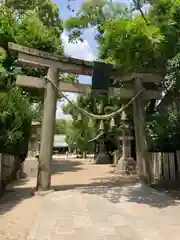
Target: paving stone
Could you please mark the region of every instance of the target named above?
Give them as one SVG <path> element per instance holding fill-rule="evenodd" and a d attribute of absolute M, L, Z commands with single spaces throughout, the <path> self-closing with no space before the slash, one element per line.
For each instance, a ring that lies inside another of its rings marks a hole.
<path fill-rule="evenodd" d="M 30 182 L 23 185 L 17 189 L 19 195 L 15 197 L 15 202 L 11 202 L 14 195 L 11 194 L 0 207 L 0 212 L 5 211 L 1 214 L 0 221 L 0 240 L 77 240 L 81 239 L 86 240 L 171 240 L 179 240 L 180 232 L 180 223 L 179 219 L 180 213 L 180 204 L 172 198 L 163 193 L 160 193 L 148 187 L 110 173 L 110 166 L 103 166 L 84 163 L 77 168 L 77 162 L 70 162 L 67 169 L 63 166 L 63 175 L 60 169 L 52 177 L 52 183 L 58 191 L 42 197 L 34 197 L 26 195 L 26 190 L 35 185 L 36 181 Z"/>

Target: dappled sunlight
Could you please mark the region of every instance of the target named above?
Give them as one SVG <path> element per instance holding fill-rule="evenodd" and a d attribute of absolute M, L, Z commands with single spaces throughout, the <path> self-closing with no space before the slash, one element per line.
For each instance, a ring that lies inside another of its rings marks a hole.
<path fill-rule="evenodd" d="M 128 202 L 151 206 L 157 208 L 164 208 L 170 205 L 176 205 L 177 203 L 174 198 L 169 197 L 169 196 L 150 187 L 139 183 L 136 176 L 121 176 L 116 173 L 113 173 L 111 165 L 97 165 L 90 163 L 85 163 L 78 165 L 79 162 L 76 160 L 72 161 L 72 162 L 72 166 L 68 166 L 71 162 L 67 161 L 67 165 L 66 166 L 66 159 L 64 162 L 65 165 L 63 169 L 70 168 L 70 172 L 66 175 L 60 176 L 59 178 L 62 184 L 56 183 L 53 187 L 56 191 L 77 190 L 81 192 L 82 194 L 95 195 L 102 197 L 113 203 L 117 203 Z M 71 172 L 71 168 L 75 167 L 74 171 Z M 76 166 L 78 171 L 76 173 Z"/>
<path fill-rule="evenodd" d="M 105 198 L 111 202 L 116 203 L 128 202 L 147 205 L 157 208 L 162 208 L 166 207 L 170 205 L 177 205 L 176 201 L 172 198 L 163 193 L 161 193 L 147 186 L 137 183 L 134 181 L 124 181 L 120 179 L 114 183 L 110 182 L 106 181 L 107 182 L 97 184 L 97 183 L 93 185 L 93 183 L 88 186 L 81 189 L 81 193 L 100 195 L 100 196 Z"/>

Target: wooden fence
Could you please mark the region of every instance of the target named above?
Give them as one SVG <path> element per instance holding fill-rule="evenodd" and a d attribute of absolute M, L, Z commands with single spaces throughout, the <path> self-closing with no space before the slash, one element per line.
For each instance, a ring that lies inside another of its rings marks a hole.
<path fill-rule="evenodd" d="M 150 170 L 151 180 L 152 183 L 163 182 L 176 182 L 174 181 L 180 182 L 180 151 L 176 151 L 178 152 L 170 153 L 163 153 L 159 152 L 155 153 L 149 153 L 149 166 Z"/>

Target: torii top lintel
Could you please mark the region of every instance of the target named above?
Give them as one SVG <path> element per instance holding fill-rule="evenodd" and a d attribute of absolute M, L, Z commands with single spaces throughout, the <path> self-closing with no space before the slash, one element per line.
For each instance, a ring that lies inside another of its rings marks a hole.
<path fill-rule="evenodd" d="M 70 57 L 62 57 L 55 55 L 51 53 L 45 52 L 13 43 L 8 43 L 8 46 L 11 51 L 18 53 L 18 61 L 24 63 L 41 68 L 45 68 L 48 67 L 53 66 L 57 67 L 60 71 L 74 74 L 92 76 L 93 72 L 93 64 L 95 64 L 91 61 L 87 61 Z M 163 72 L 158 69 L 142 69 L 142 71 L 139 70 L 138 72 L 127 74 L 129 75 L 121 76 L 121 75 L 119 70 L 113 66 L 113 69 L 112 76 L 118 76 L 121 80 L 126 81 L 130 80 L 136 77 L 141 77 L 144 81 L 149 82 L 160 82 L 164 76 Z"/>

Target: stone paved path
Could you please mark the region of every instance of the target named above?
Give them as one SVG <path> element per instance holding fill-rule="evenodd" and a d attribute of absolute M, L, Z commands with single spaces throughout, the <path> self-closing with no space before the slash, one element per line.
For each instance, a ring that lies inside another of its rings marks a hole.
<path fill-rule="evenodd" d="M 75 240 L 80 238 L 85 239 L 97 240 L 105 239 L 140 240 L 144 239 L 151 240 L 169 240 L 172 236 L 173 240 L 179 239 L 180 229 L 179 217 L 180 211 L 180 206 L 171 206 L 171 198 L 139 184 L 135 184 L 134 186 L 124 187 L 117 187 L 109 189 L 96 187 L 88 193 L 88 188 L 82 189 L 68 190 L 64 192 L 56 192 L 45 197 L 41 210 L 28 235 L 27 240 L 51 240 L 49 239 L 57 240 L 61 239 L 66 240 Z M 118 202 L 117 193 L 121 195 L 121 200 Z M 128 194 L 135 194 L 132 198 Z"/>
<path fill-rule="evenodd" d="M 5 240 L 13 239 L 14 240 L 77 240 L 81 239 L 90 240 L 120 240 L 167 240 L 171 239 L 175 240 L 179 240 L 180 232 L 180 209 L 179 202 L 168 196 L 163 193 L 158 192 L 148 187 L 135 182 L 135 179 L 120 178 L 117 174 L 112 173 L 112 167 L 105 165 L 82 164 L 76 161 L 65 161 L 61 160 L 54 163 L 53 170 L 52 185 L 56 191 L 44 197 L 30 197 L 30 193 L 31 187 L 36 183 L 33 179 L 24 185 L 16 187 L 16 191 L 19 195 L 18 200 L 15 205 L 8 209 L 3 209 L 10 207 L 7 202 L 3 205 L 0 201 L 0 239 Z M 12 192 L 8 194 L 14 196 Z M 23 199 L 19 200 L 21 195 Z"/>

